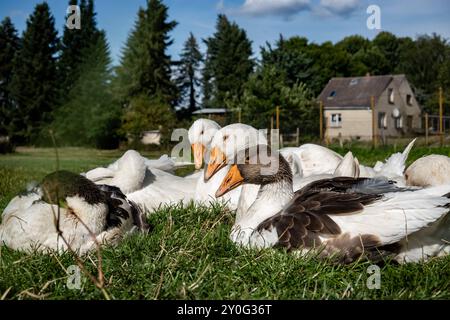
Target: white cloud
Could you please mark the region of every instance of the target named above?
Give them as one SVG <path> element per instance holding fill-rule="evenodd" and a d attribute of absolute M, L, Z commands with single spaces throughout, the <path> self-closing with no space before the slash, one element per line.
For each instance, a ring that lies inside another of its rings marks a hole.
<path fill-rule="evenodd" d="M 344 16 L 348 15 L 360 7 L 360 0 L 321 0 L 320 3 L 320 7 L 324 9 L 329 13 L 336 15 L 339 15 Z"/>
<path fill-rule="evenodd" d="M 285 17 L 289 17 L 302 11 L 310 10 L 310 0 L 245 0 L 244 4 L 238 9 L 238 13 L 254 16 L 280 15 Z"/>

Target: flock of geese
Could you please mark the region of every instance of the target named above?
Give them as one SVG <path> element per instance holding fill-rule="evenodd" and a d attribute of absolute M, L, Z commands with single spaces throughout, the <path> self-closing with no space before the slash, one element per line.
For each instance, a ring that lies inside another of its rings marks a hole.
<path fill-rule="evenodd" d="M 194 202 L 209 205 L 214 201 L 223 201 L 228 208 L 235 211 L 235 221 L 230 233 L 230 239 L 239 246 L 254 248 L 280 247 L 299 255 L 312 252 L 320 257 L 333 259 L 340 263 L 350 263 L 362 258 L 377 262 L 389 257 L 401 263 L 422 261 L 450 253 L 450 157 L 431 155 L 420 158 L 405 170 L 405 163 L 414 141 L 409 144 L 403 152 L 393 154 L 383 162 L 377 162 L 374 167 L 363 166 L 350 151 L 344 157 L 325 147 L 311 144 L 277 150 L 271 149 L 264 135 L 254 128 L 239 122 L 222 128 L 215 122 L 207 119 L 199 119 L 189 128 L 189 138 L 194 156 L 195 172 L 183 178 L 172 174 L 176 164 L 166 155 L 158 159 L 148 159 L 131 149 L 112 164 L 80 174 L 63 171 L 57 171 L 46 176 L 39 185 L 13 198 L 3 212 L 0 227 L 0 243 L 17 250 L 64 251 L 71 250 L 82 255 L 104 244 L 115 245 L 132 232 L 148 233 L 152 228 L 146 221 L 146 215 L 165 204 Z"/>

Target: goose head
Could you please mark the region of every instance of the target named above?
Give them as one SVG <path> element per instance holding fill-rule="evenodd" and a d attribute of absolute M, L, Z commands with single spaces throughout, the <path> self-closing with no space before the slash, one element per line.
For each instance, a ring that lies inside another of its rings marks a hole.
<path fill-rule="evenodd" d="M 191 145 L 194 156 L 194 163 L 196 169 L 200 169 L 202 165 L 204 155 L 206 150 L 209 150 L 213 137 L 220 128 L 220 126 L 215 122 L 211 120 L 202 118 L 195 121 L 191 126 L 188 131 L 188 135 Z"/>
<path fill-rule="evenodd" d="M 211 148 L 209 156 L 209 160 L 204 177 L 205 181 L 208 181 L 214 174 L 227 165 L 230 160 L 233 160 L 239 151 L 244 150 L 249 147 L 255 146 L 259 143 L 263 144 L 267 144 L 267 141 L 263 134 L 251 126 L 239 123 L 235 123 L 227 126 L 219 130 L 215 135 L 211 143 Z"/>
<path fill-rule="evenodd" d="M 220 197 L 239 186 L 245 184 L 253 184 L 262 186 L 275 183 L 284 182 L 292 186 L 292 172 L 289 164 L 279 152 L 271 150 L 269 146 L 265 145 L 257 145 L 238 152 L 234 159 L 234 164 L 232 164 L 215 195 L 216 197 Z"/>

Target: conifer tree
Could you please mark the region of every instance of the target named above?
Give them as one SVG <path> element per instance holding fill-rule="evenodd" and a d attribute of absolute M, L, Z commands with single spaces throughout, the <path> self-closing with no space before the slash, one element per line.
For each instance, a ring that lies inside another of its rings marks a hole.
<path fill-rule="evenodd" d="M 65 26 L 63 36 L 61 42 L 61 56 L 58 65 L 61 81 L 62 97 L 63 103 L 66 98 L 72 87 L 80 75 L 80 67 L 90 55 L 90 49 L 97 44 L 97 39 L 100 35 L 95 18 L 96 14 L 94 10 L 94 0 L 81 0 L 79 4 L 81 19 L 81 29 L 70 29 Z M 68 5 L 78 5 L 78 0 L 70 0 Z"/>
<path fill-rule="evenodd" d="M 199 49 L 197 41 L 194 35 L 191 32 L 185 43 L 181 54 L 181 58 L 179 64 L 177 82 L 182 100 L 187 100 L 187 105 L 188 113 L 191 114 L 197 109 L 197 100 L 198 94 L 197 89 L 200 84 L 199 74 L 199 70 L 202 59 L 202 55 Z"/>
<path fill-rule="evenodd" d="M 0 24 L 0 135 L 11 135 L 12 131 L 11 123 L 14 121 L 15 113 L 15 106 L 10 91 L 10 86 L 13 74 L 13 60 L 20 46 L 20 40 L 17 34 L 17 31 L 12 23 L 10 18 L 6 17 Z"/>
<path fill-rule="evenodd" d="M 56 63 L 59 41 L 54 24 L 54 18 L 51 14 L 47 2 L 36 5 L 34 11 L 27 20 L 27 25 L 22 37 L 22 46 L 14 60 L 13 75 L 11 86 L 11 92 L 17 106 L 17 120 L 14 124 L 14 128 L 15 136 L 19 142 L 33 142 L 37 137 L 42 127 L 51 120 L 51 114 L 57 102 L 57 86 Z"/>
<path fill-rule="evenodd" d="M 122 55 L 121 64 L 117 69 L 117 76 L 116 87 L 120 100 L 125 104 L 130 101 L 133 97 L 144 95 L 150 97 L 158 96 L 164 102 L 174 105 L 177 99 L 177 90 L 175 85 L 171 79 L 171 70 L 172 62 L 170 57 L 166 52 L 167 47 L 172 44 L 169 34 L 177 24 L 175 21 L 169 21 L 168 16 L 168 7 L 163 4 L 161 0 L 148 0 L 147 4 L 147 8 L 140 8 L 138 12 L 138 17 L 133 30 L 128 38 Z"/>
<path fill-rule="evenodd" d="M 217 20 L 216 31 L 213 36 L 205 40 L 207 47 L 207 58 L 205 68 L 210 79 L 212 88 L 213 102 L 212 104 L 217 107 L 224 107 L 224 102 L 227 97 L 242 95 L 243 87 L 253 69 L 254 63 L 251 58 L 252 54 L 251 42 L 247 37 L 245 30 L 241 29 L 236 23 L 231 23 L 225 15 L 220 14 Z"/>

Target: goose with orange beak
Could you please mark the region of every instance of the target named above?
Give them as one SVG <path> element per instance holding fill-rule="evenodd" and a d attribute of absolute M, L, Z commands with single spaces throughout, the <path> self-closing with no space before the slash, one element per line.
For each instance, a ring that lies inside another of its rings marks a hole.
<path fill-rule="evenodd" d="M 449 242 L 444 240 L 450 237 L 449 199 L 450 185 L 441 186 L 418 190 L 400 188 L 390 181 L 380 179 L 341 177 L 316 181 L 295 192 L 292 183 L 292 173 L 288 163 L 278 152 L 272 151 L 266 146 L 255 146 L 239 152 L 237 156 L 246 161 L 232 165 L 216 193 L 216 197 L 221 197 L 240 186 L 251 185 L 259 185 L 257 197 L 248 209 L 236 218 L 230 237 L 237 244 L 253 248 L 282 247 L 299 253 L 314 252 L 320 257 L 336 259 L 340 263 L 350 263 L 361 258 L 366 258 L 376 263 L 390 256 L 399 262 L 416 262 L 426 260 L 434 256 L 441 256 L 450 252 Z M 241 193 L 241 198 L 246 197 L 246 193 Z"/>
<path fill-rule="evenodd" d="M 202 118 L 195 121 L 191 126 L 188 131 L 188 135 L 191 145 L 194 158 L 195 169 L 200 170 L 203 164 L 203 159 L 205 154 L 209 149 L 213 138 L 217 131 L 221 128 L 219 124 L 211 120 Z"/>
<path fill-rule="evenodd" d="M 239 123 L 235 123 L 227 126 L 219 130 L 214 137 L 211 144 L 211 150 L 209 156 L 209 161 L 205 169 L 204 176 L 205 183 L 210 183 L 210 188 L 207 195 L 214 200 L 215 192 L 227 173 L 230 166 L 229 161 L 234 159 L 238 151 L 260 143 L 267 144 L 266 138 L 257 130 L 251 126 Z M 236 213 L 239 217 L 241 211 L 246 209 L 251 203 L 251 199 L 255 199 L 259 186 L 247 185 L 243 187 L 238 187 L 220 198 L 225 199 L 232 210 L 238 209 Z M 247 202 L 240 201 L 240 195 L 243 192 L 248 195 L 244 198 Z"/>

